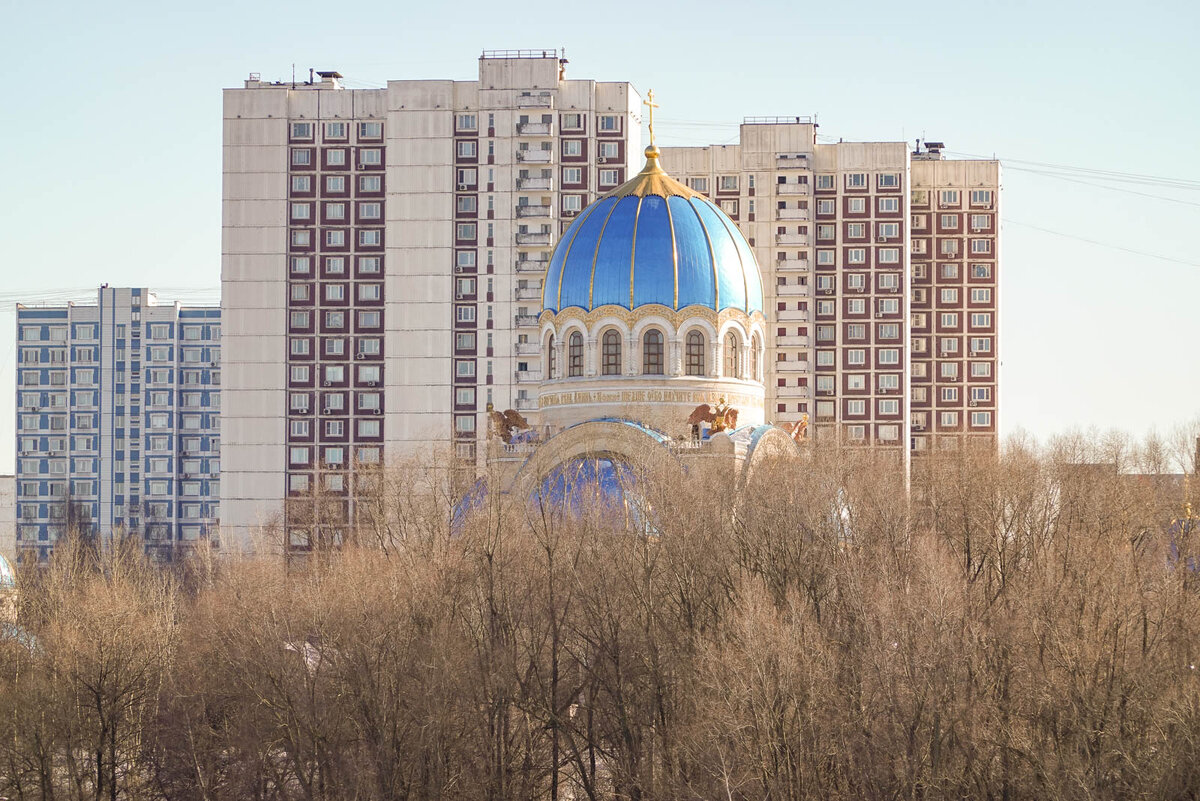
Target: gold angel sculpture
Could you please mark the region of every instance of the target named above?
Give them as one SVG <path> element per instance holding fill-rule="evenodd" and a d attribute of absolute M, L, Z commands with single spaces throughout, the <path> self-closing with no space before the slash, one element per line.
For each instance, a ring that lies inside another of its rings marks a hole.
<path fill-rule="evenodd" d="M 530 426 L 527 420 L 517 410 L 509 409 L 503 412 L 491 409 L 489 416 L 491 435 L 500 437 L 504 443 L 511 443 L 515 433 L 528 430 Z"/>
<path fill-rule="evenodd" d="M 701 423 L 706 422 L 710 424 L 710 434 L 722 431 L 735 429 L 737 424 L 738 410 L 727 405 L 723 396 L 715 407 L 709 404 L 701 404 L 695 408 L 688 418 L 686 423 L 692 427 L 693 438 L 699 438 L 699 427 Z"/>

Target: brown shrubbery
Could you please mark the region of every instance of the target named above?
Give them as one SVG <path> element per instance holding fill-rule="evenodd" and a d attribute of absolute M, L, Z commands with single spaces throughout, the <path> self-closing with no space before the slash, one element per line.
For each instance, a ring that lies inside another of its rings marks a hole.
<path fill-rule="evenodd" d="M 909 495 L 889 465 L 865 456 L 818 452 L 809 460 L 757 470 L 738 505 L 724 476 L 697 467 L 687 476 L 645 476 L 642 484 L 654 534 L 628 515 L 560 517 L 493 497 L 459 531 L 450 532 L 449 497 L 428 480 L 389 479 L 380 514 L 352 547 L 301 563 L 268 556 L 217 559 L 201 553 L 183 570 L 165 574 L 128 552 L 101 555 L 61 547 L 50 569 L 22 576 L 21 637 L 0 640 L 0 798 L 174 799 L 994 799 L 1196 798 L 1200 792 L 1200 604 L 1195 573 L 1177 566 L 1198 545 L 1178 536 L 1179 559 L 1170 557 L 1167 524 L 1178 512 L 1179 493 L 1121 472 L 1157 459 L 1153 447 L 1075 438 L 1041 451 L 1013 443 L 999 460 L 955 454 L 919 463 Z"/>

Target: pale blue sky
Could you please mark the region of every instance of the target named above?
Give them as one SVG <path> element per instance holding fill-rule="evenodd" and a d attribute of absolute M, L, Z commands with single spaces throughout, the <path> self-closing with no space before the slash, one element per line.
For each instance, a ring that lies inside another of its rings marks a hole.
<path fill-rule="evenodd" d="M 219 287 L 221 88 L 238 86 L 250 71 L 272 80 L 307 75 L 308 67 L 339 69 L 356 88 L 403 78 L 474 79 L 481 49 L 566 47 L 569 77 L 631 81 L 642 93 L 652 86 L 662 104 L 657 132 L 663 145 L 732 142 L 742 116 L 818 114 L 824 136 L 872 140 L 912 139 L 923 134 L 957 152 L 1006 159 L 1002 280 L 1002 426 L 1006 433 L 1021 427 L 1041 437 L 1076 426 L 1161 431 L 1200 414 L 1200 373 L 1194 366 L 1196 308 L 1200 290 L 1200 158 L 1194 41 L 1200 30 L 1200 6 L 1191 2 L 1004 2 L 978 3 L 618 2 L 318 3 L 35 3 L 4 0 L 0 48 L 5 57 L 0 158 L 0 271 L 0 472 L 13 469 L 13 300 L 72 291 L 85 298 L 101 283 L 150 286 L 165 296 L 203 297 L 180 289 Z M 1122 173 L 1122 179 L 1035 166 L 1031 162 Z M 1078 241 L 1064 235 L 1176 259 L 1178 263 Z M 1126 174 L 1174 179 L 1178 184 L 1128 179 Z M 1058 171 L 1070 181 L 1030 171 Z"/>

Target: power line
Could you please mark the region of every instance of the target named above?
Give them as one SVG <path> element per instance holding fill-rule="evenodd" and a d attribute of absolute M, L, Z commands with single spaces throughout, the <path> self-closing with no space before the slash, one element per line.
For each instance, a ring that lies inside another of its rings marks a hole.
<path fill-rule="evenodd" d="M 1136 195 L 1191 206 L 1200 207 L 1200 203 L 1154 194 L 1142 192 L 1123 187 L 1117 187 L 1078 179 L 1050 172 L 1028 168 L 1007 166 L 1006 168 L 1010 170 L 1045 176 L 1065 181 L 1127 194 Z"/>
<path fill-rule="evenodd" d="M 1049 229 L 1035 225 L 1014 220 L 1004 217 L 1003 222 L 1040 231 L 1046 233 L 1107 248 L 1132 254 L 1188 266 L 1200 267 L 1200 262 L 1192 262 L 1167 256 L 1137 250 Z"/>

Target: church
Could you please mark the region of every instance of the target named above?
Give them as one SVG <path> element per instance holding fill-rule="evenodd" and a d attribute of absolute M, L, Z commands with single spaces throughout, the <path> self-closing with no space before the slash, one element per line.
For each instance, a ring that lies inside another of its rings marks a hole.
<path fill-rule="evenodd" d="M 488 465 L 504 492 L 526 495 L 543 490 L 558 495 L 580 482 L 596 483 L 607 493 L 621 493 L 630 469 L 673 465 L 682 470 L 697 459 L 723 462 L 740 487 L 758 462 L 770 455 L 799 459 L 806 436 L 806 419 L 788 430 L 766 423 L 763 353 L 767 330 L 760 270 L 751 249 L 734 222 L 714 203 L 668 175 L 661 165 L 651 123 L 651 141 L 641 173 L 589 205 L 562 236 L 550 260 L 544 282 L 539 328 L 542 375 L 538 409 L 527 419 L 513 410 L 490 412 Z"/>

